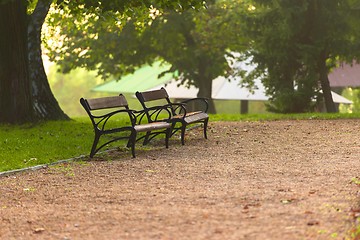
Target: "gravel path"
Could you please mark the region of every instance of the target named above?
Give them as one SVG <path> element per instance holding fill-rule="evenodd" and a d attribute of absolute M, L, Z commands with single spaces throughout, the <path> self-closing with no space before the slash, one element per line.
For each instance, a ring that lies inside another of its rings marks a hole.
<path fill-rule="evenodd" d="M 185 146 L 181 146 L 179 139 L 172 139 L 168 150 L 161 143 L 151 144 L 150 148 L 137 150 L 137 158 L 132 159 L 128 151 L 111 152 L 91 161 L 65 163 L 34 171 L 29 171 L 0 178 L 0 239 L 208 239 L 277 239 L 345 239 L 349 236 L 360 210 L 360 185 L 355 183 L 357 178 L 360 182 L 360 120 L 302 120 L 298 121 L 241 122 L 210 122 L 209 140 L 202 139 L 201 129 L 194 129 L 188 132 Z"/>

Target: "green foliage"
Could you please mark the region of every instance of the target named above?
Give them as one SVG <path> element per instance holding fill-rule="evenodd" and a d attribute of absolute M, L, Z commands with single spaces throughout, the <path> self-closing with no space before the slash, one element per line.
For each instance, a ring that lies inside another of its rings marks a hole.
<path fill-rule="evenodd" d="M 45 47 L 50 50 L 48 53 L 52 61 L 57 61 L 62 68 L 62 72 L 68 72 L 72 69 L 79 67 L 84 67 L 91 70 L 98 69 L 100 75 L 105 78 L 111 75 L 119 76 L 134 71 L 133 57 L 139 61 L 134 65 L 139 66 L 146 62 L 146 59 L 142 60 L 143 55 L 139 54 L 144 49 L 134 49 L 134 45 L 139 42 L 136 38 L 138 33 L 132 31 L 131 24 L 135 25 L 136 30 L 142 29 L 150 24 L 155 16 L 164 11 L 171 11 L 180 12 L 190 9 L 200 9 L 205 7 L 205 1 L 182 0 L 170 1 L 166 0 L 148 1 L 126 1 L 122 0 L 112 1 L 94 1 L 90 0 L 72 1 L 65 0 L 61 1 L 57 1 L 57 5 L 52 10 L 47 19 L 46 23 L 49 27 L 43 37 L 45 40 Z M 129 35 L 117 41 L 121 31 L 129 33 Z M 130 60 L 123 59 L 120 61 L 115 58 L 124 56 L 129 56 Z M 120 51 L 123 56 L 118 56 Z M 130 26 L 124 30 L 124 26 Z"/>
<path fill-rule="evenodd" d="M 96 72 L 92 71 L 87 71 L 83 69 L 76 69 L 67 74 L 63 74 L 57 71 L 57 65 L 51 65 L 47 74 L 50 86 L 54 95 L 56 98 L 61 108 L 68 116 L 73 117 L 85 115 L 86 113 L 79 103 L 81 97 L 91 98 L 104 96 L 104 93 L 92 92 L 91 91 L 92 88 L 104 82 L 103 80 L 96 76 Z"/>
<path fill-rule="evenodd" d="M 354 227 L 356 228 L 352 231 L 349 239 L 353 240 L 357 240 L 360 239 L 360 225 L 359 223 L 357 227 Z M 358 216 L 357 220 L 358 224 L 360 221 L 360 218 Z"/>
<path fill-rule="evenodd" d="M 27 3 L 27 13 L 28 15 L 32 14 L 32 13 L 34 10 L 36 6 L 37 2 L 37 0 L 28 0 Z"/>
<path fill-rule="evenodd" d="M 312 101 L 311 96 L 306 95 L 304 92 L 296 91 L 284 91 L 271 98 L 270 102 L 266 103 L 267 109 L 271 112 L 285 113 L 304 112 L 309 112 L 314 111 L 316 106 L 316 102 Z"/>
<path fill-rule="evenodd" d="M 291 0 L 273 1 L 253 0 L 254 7 L 250 8 L 244 19 L 245 24 L 242 31 L 252 39 L 252 44 L 248 55 L 257 66 L 255 70 L 246 80 L 251 81 L 261 75 L 268 95 L 272 97 L 269 106 L 271 110 L 279 112 L 305 112 L 312 109 L 312 98 L 322 101 L 322 96 L 319 92 L 320 88 L 325 93 L 329 93 L 327 75 L 330 69 L 339 59 L 351 61 L 359 56 L 359 44 L 354 41 L 359 33 L 359 11 L 353 7 L 353 1 L 325 0 L 315 0 L 295 1 Z"/>
<path fill-rule="evenodd" d="M 115 93 L 97 92 L 91 90 L 96 86 L 105 82 L 97 75 L 95 71 L 88 71 L 84 69 L 80 68 L 73 70 L 66 74 L 59 72 L 56 65 L 51 65 L 48 70 L 48 75 L 49 83 L 53 93 L 57 100 L 60 106 L 67 115 L 71 117 L 85 116 L 86 113 L 79 101 L 81 97 L 88 98 L 93 98 L 109 96 L 113 96 Z M 138 100 L 134 98 L 134 93 L 125 94 L 128 101 L 130 107 L 134 109 L 140 109 L 141 106 Z"/>
<path fill-rule="evenodd" d="M 173 1 L 166 0 L 157 0 L 153 1 L 145 0 L 134 0 L 130 1 L 124 0 L 100 1 L 96 0 L 79 0 L 75 1 L 65 0 L 57 0 L 57 3 L 61 5 L 65 5 L 73 11 L 77 11 L 76 7 L 81 6 L 88 10 L 100 9 L 105 12 L 107 11 L 116 12 L 123 12 L 129 13 L 130 17 L 137 9 L 148 9 L 151 7 L 162 9 L 170 9 L 178 11 L 182 11 L 191 8 L 199 8 L 205 6 L 206 1 L 190 0 L 171 0 Z"/>
<path fill-rule="evenodd" d="M 105 78 L 112 76 L 118 77 L 134 71 L 137 67 L 154 62 L 160 58 L 173 66 L 168 70 L 179 74 L 175 75 L 180 83 L 188 86 L 193 85 L 200 89 L 198 96 L 211 97 L 211 81 L 220 75 L 225 76 L 233 74 L 225 55 L 232 56 L 229 51 L 230 46 L 244 39 L 233 30 L 239 26 L 237 17 L 239 5 L 225 5 L 226 1 L 220 1 L 216 4 L 209 4 L 207 9 L 189 9 L 181 11 L 169 10 L 161 4 L 159 9 L 154 5 L 141 14 L 137 13 L 130 16 L 117 12 L 99 12 L 93 11 L 84 18 L 82 14 L 74 15 L 70 10 L 62 14 L 56 13 L 50 18 L 49 22 L 61 22 L 61 31 L 66 39 L 62 45 L 49 44 L 52 60 L 57 60 L 63 71 L 67 72 L 77 67 L 84 67 L 91 70 L 97 69 L 99 74 Z"/>
<path fill-rule="evenodd" d="M 343 90 L 342 94 L 345 98 L 349 99 L 354 103 L 350 105 L 344 105 L 340 106 L 340 110 L 343 112 L 355 113 L 359 113 L 360 111 L 360 89 L 358 88 L 348 88 Z"/>
<path fill-rule="evenodd" d="M 351 179 L 352 182 L 357 185 L 360 186 L 360 179 L 356 177 L 355 177 Z"/>

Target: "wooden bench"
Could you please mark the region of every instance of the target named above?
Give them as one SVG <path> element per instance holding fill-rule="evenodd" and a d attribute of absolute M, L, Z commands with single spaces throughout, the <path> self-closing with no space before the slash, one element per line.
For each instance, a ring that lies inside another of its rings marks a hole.
<path fill-rule="evenodd" d="M 170 121 L 172 124 L 172 131 L 171 136 L 176 132 L 180 130 L 181 132 L 181 142 L 183 146 L 185 143 L 185 131 L 188 125 L 196 123 L 203 123 L 203 131 L 205 139 L 207 139 L 207 128 L 209 117 L 207 113 L 208 107 L 208 101 L 204 98 L 195 98 L 186 100 L 179 103 L 175 103 L 171 102 L 168 94 L 165 88 L 160 88 L 162 89 L 140 92 L 136 92 L 136 96 L 140 102 L 144 110 L 147 112 L 151 109 L 151 106 L 170 106 L 171 113 L 172 115 Z M 190 111 L 188 107 L 190 102 L 196 102 L 201 103 L 197 105 L 202 105 L 202 109 L 198 109 L 194 111 Z"/>
<path fill-rule="evenodd" d="M 149 139 L 149 136 L 154 136 L 161 134 L 165 134 L 165 144 L 168 149 L 168 141 L 171 135 L 171 124 L 167 122 L 171 115 L 170 110 L 165 107 L 161 108 L 151 109 L 149 114 L 157 115 L 168 116 L 160 120 L 147 122 L 148 111 L 137 111 L 129 109 L 126 98 L 121 94 L 118 96 L 88 99 L 81 98 L 80 102 L 89 116 L 92 123 L 95 135 L 90 153 L 90 157 L 92 157 L 102 148 L 108 144 L 118 140 L 127 140 L 127 147 L 131 148 L 132 156 L 135 157 L 135 142 L 144 138 Z M 129 119 L 128 125 L 114 127 L 110 128 L 108 123 L 115 117 L 121 115 Z M 98 147 L 100 138 L 104 135 L 109 135 L 113 136 Z M 146 133 L 145 135 L 137 139 L 137 133 L 142 132 Z M 148 141 L 144 141 L 145 145 Z"/>

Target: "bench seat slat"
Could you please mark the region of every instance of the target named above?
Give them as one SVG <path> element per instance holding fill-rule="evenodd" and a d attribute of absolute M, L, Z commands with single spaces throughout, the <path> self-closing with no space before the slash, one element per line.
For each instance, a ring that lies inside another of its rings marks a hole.
<path fill-rule="evenodd" d="M 137 125 L 134 127 L 137 132 L 144 132 L 156 130 L 166 128 L 170 128 L 171 126 L 171 124 L 166 122 L 153 122 L 145 124 Z"/>
<path fill-rule="evenodd" d="M 203 120 L 209 118 L 209 115 L 205 113 L 199 113 L 195 114 L 192 115 L 188 116 L 187 116 L 184 118 L 185 122 L 189 123 L 188 124 Z"/>

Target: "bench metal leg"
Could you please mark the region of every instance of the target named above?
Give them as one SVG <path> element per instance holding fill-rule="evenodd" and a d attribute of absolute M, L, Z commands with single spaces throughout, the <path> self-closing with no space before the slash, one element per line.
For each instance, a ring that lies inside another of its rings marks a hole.
<path fill-rule="evenodd" d="M 181 141 L 182 145 L 185 145 L 185 138 L 186 124 L 183 123 L 181 129 Z"/>
<path fill-rule="evenodd" d="M 128 141 L 127 147 L 130 147 L 131 149 L 132 157 L 134 158 L 136 157 L 135 152 L 135 146 L 137 133 L 134 129 L 134 131 L 132 131 Z"/>
<path fill-rule="evenodd" d="M 210 119 L 207 118 L 204 122 L 204 127 L 203 125 L 204 130 L 203 128 L 204 132 L 204 136 L 206 140 L 207 138 L 207 130 L 208 120 Z"/>
<path fill-rule="evenodd" d="M 150 140 L 149 139 L 151 132 L 146 132 L 146 134 L 144 138 L 143 145 L 144 145 L 148 144 Z"/>
<path fill-rule="evenodd" d="M 95 134 L 95 135 L 93 143 L 90 154 L 91 159 L 95 154 L 96 152 L 96 148 L 99 141 L 101 135 L 96 133 Z"/>
<path fill-rule="evenodd" d="M 169 139 L 171 135 L 172 129 L 173 128 L 167 128 L 166 131 L 165 144 L 167 149 L 169 146 Z"/>

